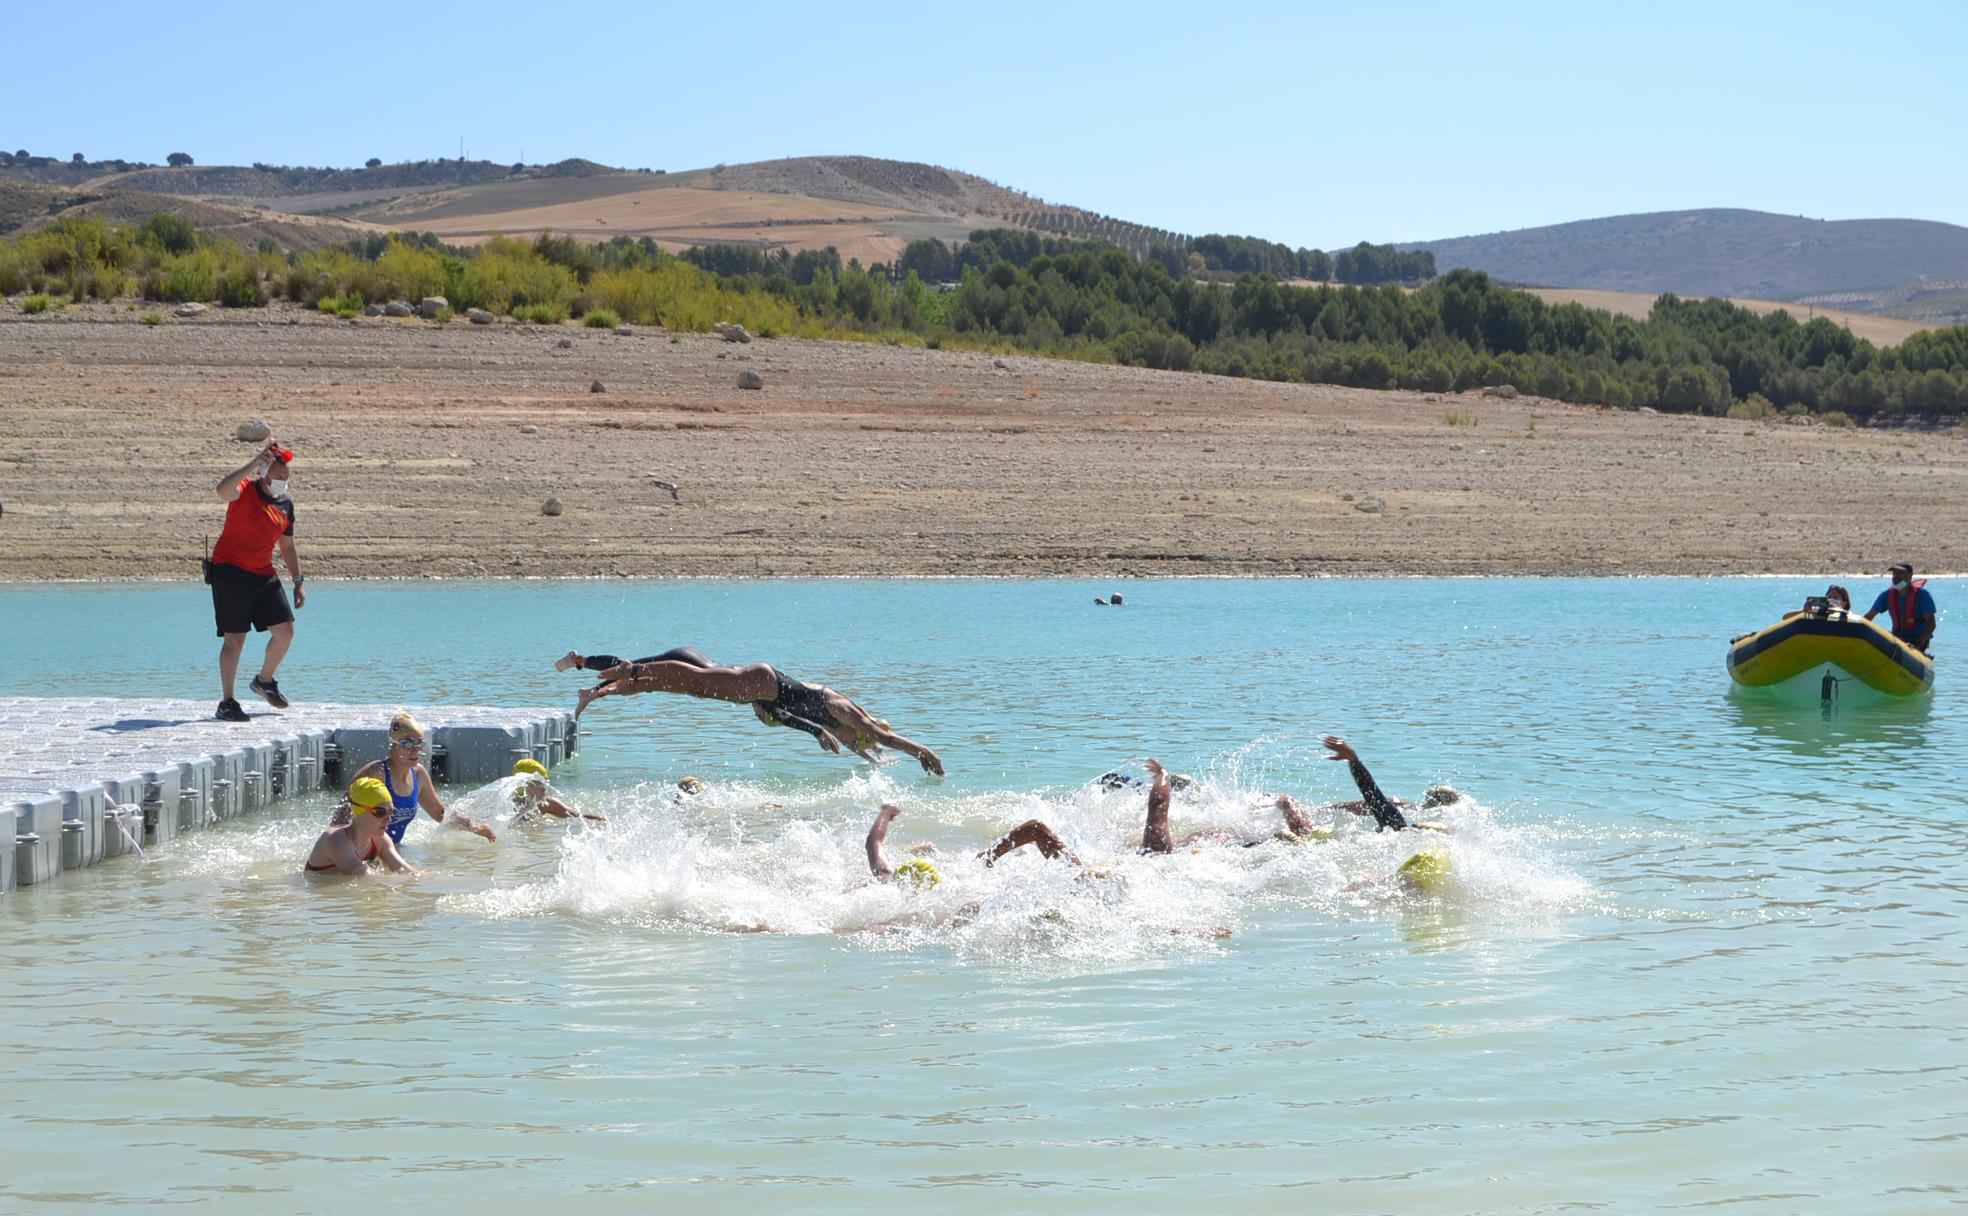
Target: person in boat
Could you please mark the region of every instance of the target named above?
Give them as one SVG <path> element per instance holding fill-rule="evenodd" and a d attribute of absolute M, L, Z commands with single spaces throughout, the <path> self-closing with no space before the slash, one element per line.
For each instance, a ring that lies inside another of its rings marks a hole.
<path fill-rule="evenodd" d="M 511 823 L 539 822 L 548 817 L 565 821 L 577 818 L 605 824 L 605 817 L 581 812 L 560 798 L 549 782 L 547 768 L 536 759 L 523 758 L 515 763 L 513 774 L 522 778 L 512 791 L 511 800 L 515 810 Z"/>
<path fill-rule="evenodd" d="M 1889 568 L 1891 585 L 1880 593 L 1864 617 L 1869 621 L 1883 612 L 1889 613 L 1893 636 L 1927 654 L 1937 623 L 1937 611 L 1932 595 L 1925 588 L 1926 579 L 1914 579 L 1911 563 L 1901 562 Z"/>
<path fill-rule="evenodd" d="M 303 864 L 305 873 L 371 874 L 371 861 L 379 861 L 393 872 L 415 874 L 420 873 L 404 860 L 387 832 L 387 821 L 393 809 L 389 791 L 379 779 L 364 776 L 351 783 L 346 795 L 346 805 L 352 814 L 347 822 L 332 825 L 321 833 Z"/>
<path fill-rule="evenodd" d="M 1851 609 L 1850 593 L 1841 585 L 1833 584 L 1828 586 L 1823 598 L 1831 611 L 1849 613 Z M 1805 606 L 1785 614 L 1783 619 L 1787 620 L 1804 614 L 1811 609 L 1811 600 L 1819 597 L 1807 597 Z"/>
<path fill-rule="evenodd" d="M 719 667 L 687 647 L 647 659 L 597 665 L 613 656 L 583 656 L 572 650 L 555 664 L 562 671 L 575 667 L 599 671 L 599 683 L 578 694 L 577 717 L 595 700 L 604 696 L 662 692 L 750 705 L 759 720 L 769 726 L 788 726 L 812 735 L 824 750 L 839 754 L 844 746 L 872 762 L 881 763 L 880 748 L 886 746 L 913 757 L 932 775 L 944 776 L 944 767 L 934 751 L 896 733 L 848 697 L 828 687 L 793 679 L 769 664 L 757 663 L 741 667 Z"/>
<path fill-rule="evenodd" d="M 392 842 L 400 844 L 406 830 L 421 809 L 436 821 L 471 832 L 489 841 L 497 839 L 490 824 L 477 822 L 462 814 L 449 814 L 422 759 L 426 738 L 425 728 L 408 712 L 394 715 L 388 729 L 389 746 L 384 758 L 367 764 L 355 774 L 355 778 L 377 778 L 390 794 L 392 814 L 385 828 Z"/>

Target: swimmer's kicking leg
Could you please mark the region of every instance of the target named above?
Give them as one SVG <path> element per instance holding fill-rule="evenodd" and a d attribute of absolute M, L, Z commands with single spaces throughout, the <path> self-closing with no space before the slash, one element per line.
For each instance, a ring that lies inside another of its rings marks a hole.
<path fill-rule="evenodd" d="M 601 672 L 602 684 L 581 690 L 577 697 L 577 715 L 595 700 L 603 696 L 663 692 L 737 703 L 770 702 L 778 695 L 778 673 L 769 664 L 759 663 L 740 668 L 699 666 L 680 659 L 660 659 L 653 661 L 620 663 Z"/>
<path fill-rule="evenodd" d="M 676 647 L 657 655 L 634 660 L 626 660 L 612 654 L 586 655 L 572 649 L 553 664 L 558 672 L 577 668 L 602 673 L 626 663 L 636 662 L 645 663 L 672 660 L 707 668 L 715 666 L 707 657 L 692 647 Z"/>

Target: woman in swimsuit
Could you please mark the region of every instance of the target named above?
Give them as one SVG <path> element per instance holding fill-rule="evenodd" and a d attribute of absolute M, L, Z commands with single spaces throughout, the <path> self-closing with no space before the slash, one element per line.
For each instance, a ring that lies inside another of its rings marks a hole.
<path fill-rule="evenodd" d="M 940 777 L 945 771 L 935 752 L 896 733 L 849 698 L 830 688 L 793 679 L 768 664 L 758 663 L 739 668 L 714 666 L 695 651 L 684 647 L 650 659 L 599 664 L 615 656 L 584 656 L 571 651 L 555 664 L 562 671 L 576 666 L 600 672 L 600 683 L 579 693 L 576 717 L 598 697 L 656 691 L 748 704 L 765 725 L 791 727 L 813 735 L 824 750 L 838 754 L 844 745 L 870 761 L 880 763 L 879 747 L 887 746 L 916 758 L 925 770 Z"/>
<path fill-rule="evenodd" d="M 490 841 L 497 839 L 490 824 L 477 822 L 462 814 L 447 816 L 446 807 L 436 791 L 427 767 L 422 761 L 426 732 L 422 724 L 406 712 L 395 715 L 389 726 L 390 745 L 384 759 L 371 762 L 356 773 L 355 778 L 376 778 L 386 789 L 390 797 L 392 814 L 386 828 L 392 842 L 400 844 L 405 832 L 420 808 L 437 821 L 467 830 Z"/>
<path fill-rule="evenodd" d="M 415 874 L 420 873 L 404 861 L 387 832 L 387 820 L 392 810 L 390 793 L 381 781 L 370 776 L 353 781 L 347 793 L 347 803 L 352 813 L 351 822 L 329 827 L 319 836 L 304 864 L 304 872 L 365 875 L 371 872 L 370 862 L 379 860 L 393 872 Z"/>

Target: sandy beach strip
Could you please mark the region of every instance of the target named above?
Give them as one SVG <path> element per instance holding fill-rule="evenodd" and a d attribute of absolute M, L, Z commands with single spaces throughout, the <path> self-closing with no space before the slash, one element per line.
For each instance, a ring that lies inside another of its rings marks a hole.
<path fill-rule="evenodd" d="M 1858 430 L 1613 411 L 1542 400 L 1291 385 L 1018 357 L 797 339 L 727 343 L 711 335 L 386 320 L 343 321 L 287 306 L 177 318 L 164 308 L 115 304 L 0 316 L 0 580 L 197 578 L 197 558 L 223 517 L 212 483 L 252 451 L 232 437 L 240 421 L 264 418 L 298 454 L 294 474 L 303 565 L 319 577 L 661 576 L 1735 574 L 1875 570 L 1904 557 L 1925 571 L 1968 571 L 1968 445 L 1961 430 Z M 745 370 L 764 378 L 762 391 L 736 387 Z"/>

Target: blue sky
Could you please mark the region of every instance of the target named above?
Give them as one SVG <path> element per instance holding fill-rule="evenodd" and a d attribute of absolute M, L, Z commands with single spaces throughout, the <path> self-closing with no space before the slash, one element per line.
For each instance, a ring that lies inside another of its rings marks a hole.
<path fill-rule="evenodd" d="M 157 5 L 114 2 L 89 5 L 86 29 L 67 5 L 12 5 L 5 24 L 21 73 L 0 128 L 7 150 L 155 160 L 182 149 L 203 163 L 355 164 L 454 155 L 540 162 L 578 155 L 613 164 L 680 169 L 793 155 L 857 153 L 959 167 L 1045 198 L 1179 231 L 1240 233 L 1316 247 L 1461 235 L 1629 212 L 1726 205 L 1826 218 L 1907 217 L 1968 224 L 1967 3 L 1354 4 L 747 4 L 627 5 L 390 3 Z"/>

